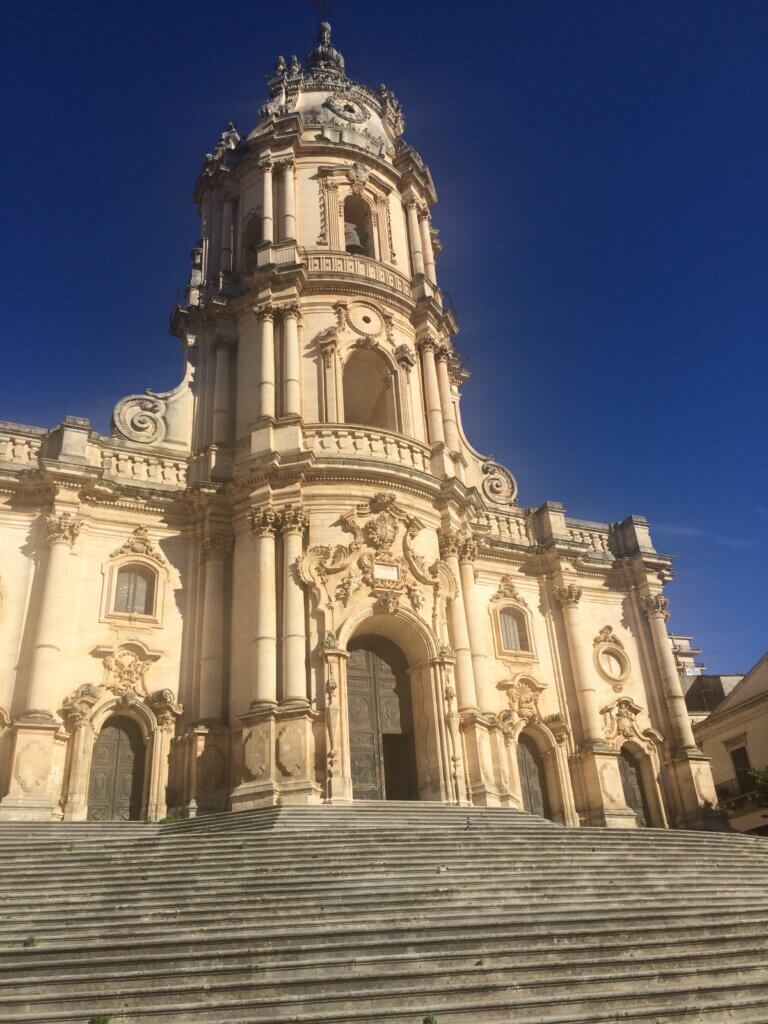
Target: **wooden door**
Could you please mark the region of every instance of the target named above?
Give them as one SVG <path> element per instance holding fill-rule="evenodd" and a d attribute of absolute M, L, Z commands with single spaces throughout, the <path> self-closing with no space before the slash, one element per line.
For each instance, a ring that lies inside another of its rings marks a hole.
<path fill-rule="evenodd" d="M 360 639 L 350 652 L 347 671 L 350 744 L 353 797 L 357 799 L 413 799 L 416 793 L 415 766 L 409 681 L 405 672 L 405 661 L 396 649 L 382 641 Z"/>
<path fill-rule="evenodd" d="M 622 750 L 619 755 L 618 761 L 626 805 L 636 813 L 638 826 L 647 828 L 650 822 L 641 773 L 640 765 L 630 752 Z"/>
<path fill-rule="evenodd" d="M 534 742 L 524 734 L 519 737 L 517 745 L 517 757 L 522 793 L 523 806 L 526 811 L 544 817 L 550 817 L 550 811 L 544 767 L 540 753 Z"/>
<path fill-rule="evenodd" d="M 98 736 L 94 747 L 90 777 L 88 804 L 88 819 L 96 821 L 116 821 L 135 820 L 140 819 L 144 770 L 144 745 L 138 725 L 129 718 L 115 717 L 107 721 Z"/>

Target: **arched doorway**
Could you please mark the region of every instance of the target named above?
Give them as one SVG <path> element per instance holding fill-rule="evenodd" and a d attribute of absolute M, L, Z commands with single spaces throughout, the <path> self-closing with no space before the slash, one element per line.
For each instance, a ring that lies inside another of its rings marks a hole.
<path fill-rule="evenodd" d="M 144 773 L 145 747 L 140 727 L 134 720 L 126 716 L 113 716 L 106 721 L 95 742 L 91 766 L 88 796 L 88 820 L 99 821 L 116 821 L 137 820 L 141 818 Z"/>
<path fill-rule="evenodd" d="M 350 655 L 347 667 L 350 753 L 350 759 L 354 800 L 403 800 L 418 799 L 410 685 L 405 658 L 397 645 L 380 637 L 362 636 L 354 639 L 349 646 Z"/>
<path fill-rule="evenodd" d="M 550 802 L 547 788 L 546 775 L 541 754 L 534 740 L 523 732 L 518 738 L 517 747 L 517 758 L 520 780 L 523 808 L 529 812 L 544 817 L 551 818 Z"/>
<path fill-rule="evenodd" d="M 652 821 L 643 781 L 640 759 L 625 745 L 620 750 L 618 760 L 619 768 L 625 800 L 628 807 L 636 813 L 638 827 L 648 827 Z"/>

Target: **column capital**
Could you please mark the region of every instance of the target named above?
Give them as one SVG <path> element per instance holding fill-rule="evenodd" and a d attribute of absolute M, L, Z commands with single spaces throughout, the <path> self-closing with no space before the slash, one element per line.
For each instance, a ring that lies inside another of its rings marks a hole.
<path fill-rule="evenodd" d="M 460 562 L 474 563 L 478 555 L 478 543 L 474 537 L 468 537 L 462 541 L 459 551 L 459 558 Z"/>
<path fill-rule="evenodd" d="M 447 364 L 451 357 L 451 352 L 449 348 L 446 344 L 438 344 L 435 350 L 435 357 L 437 362 L 443 362 Z"/>
<path fill-rule="evenodd" d="M 82 527 L 82 521 L 79 516 L 71 513 L 59 513 L 49 512 L 45 517 L 46 538 L 50 544 L 64 543 L 72 549 Z"/>
<path fill-rule="evenodd" d="M 273 167 L 273 163 L 270 157 L 268 156 L 260 160 L 257 166 L 259 171 L 263 173 L 271 173 Z"/>
<path fill-rule="evenodd" d="M 410 373 L 416 361 L 411 347 L 407 343 L 403 343 L 396 348 L 395 355 L 396 360 L 400 366 L 406 373 Z"/>
<path fill-rule="evenodd" d="M 278 513 L 278 524 L 282 535 L 295 534 L 301 535 L 309 524 L 309 516 L 302 505 L 293 505 L 281 509 Z"/>
<path fill-rule="evenodd" d="M 293 157 L 285 157 L 273 161 L 273 168 L 280 170 L 285 171 L 294 169 L 295 163 Z"/>
<path fill-rule="evenodd" d="M 266 507 L 255 509 L 249 514 L 249 521 L 252 532 L 258 537 L 265 537 L 270 536 L 274 537 L 277 525 L 277 515 L 275 511 L 270 505 Z"/>
<path fill-rule="evenodd" d="M 428 335 L 416 342 L 416 347 L 419 353 L 423 354 L 426 352 L 436 352 L 439 346 L 437 341 L 432 335 Z"/>
<path fill-rule="evenodd" d="M 222 534 L 210 534 L 202 541 L 201 548 L 202 557 L 205 561 L 214 560 L 223 560 L 232 552 L 233 542 L 230 536 Z"/>
<path fill-rule="evenodd" d="M 554 594 L 556 600 L 562 608 L 575 608 L 578 604 L 582 596 L 582 589 L 572 584 L 555 587 Z"/>
<path fill-rule="evenodd" d="M 292 317 L 299 320 L 301 316 L 301 310 L 298 301 L 291 301 L 278 307 L 279 314 L 284 318 L 288 318 Z"/>
<path fill-rule="evenodd" d="M 441 559 L 445 559 L 458 556 L 463 543 L 463 539 L 460 533 L 456 530 L 449 528 L 442 528 L 437 532 L 440 555 Z"/>
<path fill-rule="evenodd" d="M 418 212 L 419 219 L 430 221 L 431 217 L 429 208 L 426 204 L 424 205 L 418 206 L 417 212 Z"/>
<path fill-rule="evenodd" d="M 269 319 L 274 320 L 277 312 L 277 308 L 272 303 L 266 302 L 253 305 L 252 310 L 257 319 L 262 320 Z"/>
<path fill-rule="evenodd" d="M 661 618 L 665 623 L 669 621 L 670 615 L 668 610 L 669 602 L 667 598 L 660 594 L 646 596 L 641 598 L 641 605 L 646 616 L 650 620 L 652 618 Z"/>

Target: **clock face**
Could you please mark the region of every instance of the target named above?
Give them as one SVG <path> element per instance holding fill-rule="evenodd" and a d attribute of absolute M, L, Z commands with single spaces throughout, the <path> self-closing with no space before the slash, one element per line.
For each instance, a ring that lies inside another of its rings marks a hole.
<path fill-rule="evenodd" d="M 325 105 L 339 117 L 350 122 L 356 123 L 360 123 L 368 119 L 369 114 L 363 106 L 354 100 L 343 94 L 336 94 L 331 96 L 326 100 Z"/>

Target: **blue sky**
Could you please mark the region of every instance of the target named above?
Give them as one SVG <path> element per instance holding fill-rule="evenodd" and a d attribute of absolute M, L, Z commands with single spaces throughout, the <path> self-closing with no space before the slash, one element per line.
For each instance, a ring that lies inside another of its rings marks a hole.
<path fill-rule="evenodd" d="M 369 4 L 334 0 L 334 37 L 354 78 L 390 85 L 406 108 L 407 136 L 431 166 L 440 199 L 433 215 L 445 248 L 437 269 L 461 324 L 458 342 L 474 371 L 462 404 L 469 439 L 514 470 L 525 505 L 559 499 L 573 516 L 614 522 L 632 512 L 649 516 L 657 549 L 678 555 L 678 577 L 669 589 L 673 631 L 693 634 L 711 671 L 744 672 L 768 647 L 766 425 L 768 214 L 767 62 L 768 2 L 638 1 Z M 230 117 L 247 132 L 267 94 L 264 81 L 278 53 L 304 55 L 314 39 L 314 11 L 304 0 L 213 5 L 197 1 L 21 4 L 6 0 L 0 26 L 0 68 L 5 136 L 2 264 L 5 293 L 0 418 L 51 426 L 68 414 L 86 415 L 106 433 L 113 402 L 123 394 L 176 383 L 181 359 L 166 326 L 175 294 L 184 286 L 198 223 L 190 194 L 200 163 Z"/>

